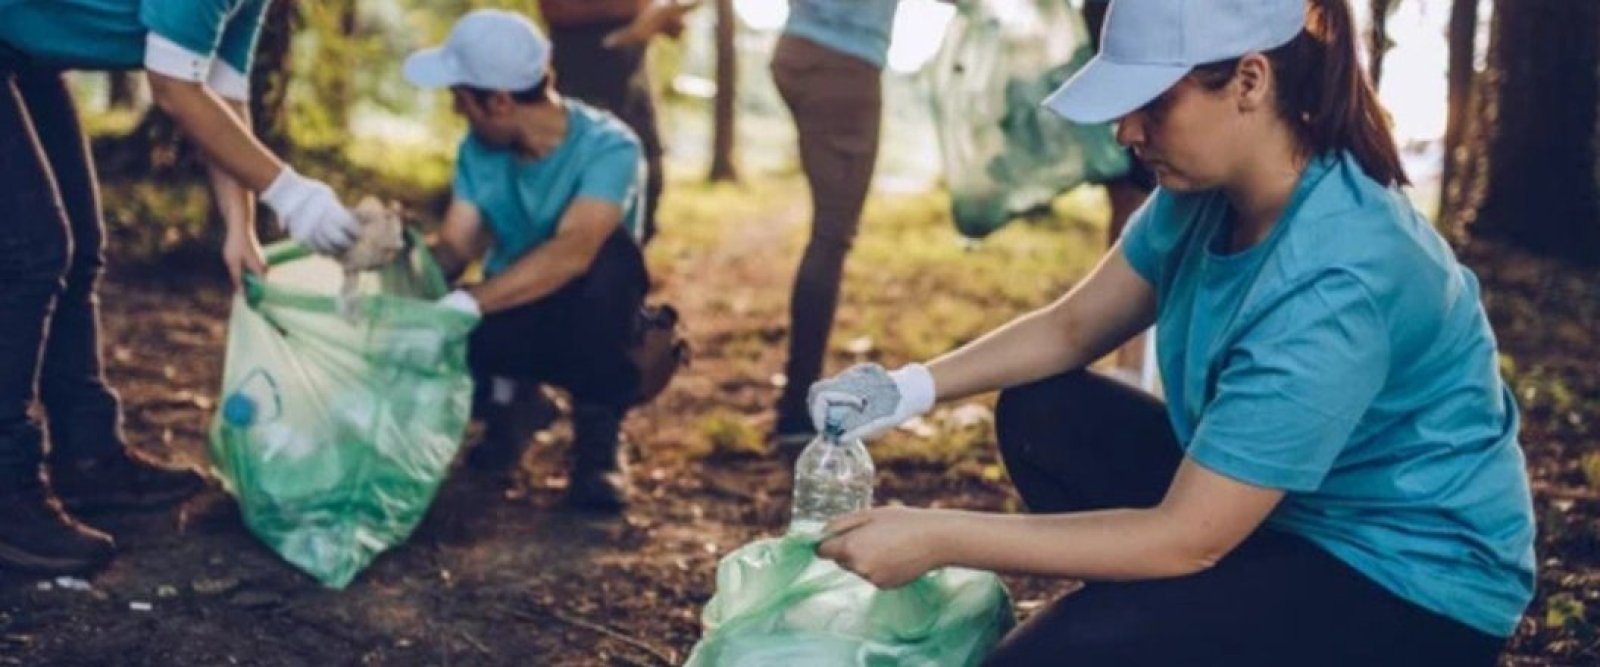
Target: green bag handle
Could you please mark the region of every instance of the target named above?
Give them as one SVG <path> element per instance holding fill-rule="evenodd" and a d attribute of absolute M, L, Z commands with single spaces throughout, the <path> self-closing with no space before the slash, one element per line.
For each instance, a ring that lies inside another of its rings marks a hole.
<path fill-rule="evenodd" d="M 244 296 L 249 307 L 259 311 L 262 304 L 270 302 L 300 309 L 334 312 L 338 309 L 335 297 L 281 286 L 269 285 L 264 276 L 247 273 L 244 277 Z M 405 233 L 407 253 L 406 258 L 421 269 L 423 279 L 431 290 L 443 294 L 448 291 L 448 283 L 428 249 L 421 234 L 417 230 L 406 228 Z M 304 259 L 315 254 L 310 248 L 291 238 L 268 245 L 264 250 L 264 259 L 269 268 Z M 471 317 L 458 312 L 461 317 Z"/>

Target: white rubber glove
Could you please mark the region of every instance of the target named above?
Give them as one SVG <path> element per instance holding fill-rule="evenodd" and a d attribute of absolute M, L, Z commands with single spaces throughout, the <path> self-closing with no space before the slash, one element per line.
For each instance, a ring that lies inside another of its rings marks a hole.
<path fill-rule="evenodd" d="M 332 189 L 325 183 L 302 176 L 286 165 L 271 184 L 260 193 L 260 200 L 272 209 L 283 228 L 296 240 L 322 254 L 336 254 L 351 245 L 358 231 L 358 224 L 352 213 L 341 203 Z"/>
<path fill-rule="evenodd" d="M 481 309 L 476 299 L 465 290 L 457 289 L 436 301 L 436 305 L 456 310 L 477 317 L 482 317 Z"/>
<path fill-rule="evenodd" d="M 860 364 L 834 377 L 815 383 L 808 391 L 808 404 L 814 426 L 820 432 L 826 432 L 829 406 L 848 406 L 835 412 L 842 432 L 841 440 L 877 438 L 902 423 L 931 409 L 936 397 L 934 381 L 928 370 L 921 364 L 911 364 L 891 372 L 876 364 Z"/>

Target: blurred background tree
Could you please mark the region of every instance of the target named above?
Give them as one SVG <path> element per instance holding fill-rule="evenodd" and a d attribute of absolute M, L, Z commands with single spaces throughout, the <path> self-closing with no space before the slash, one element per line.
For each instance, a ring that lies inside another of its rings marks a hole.
<path fill-rule="evenodd" d="M 1472 233 L 1502 238 L 1535 251 L 1592 265 L 1600 264 L 1600 163 L 1596 157 L 1600 139 L 1600 2 L 1561 0 L 1496 0 L 1492 27 L 1490 73 L 1485 82 L 1486 103 L 1480 110 L 1489 128 L 1482 157 L 1486 163 L 1481 198 L 1471 228 Z"/>
<path fill-rule="evenodd" d="M 1352 0 L 1362 25 L 1363 49 L 1398 128 L 1408 166 L 1419 183 L 1412 194 L 1459 243 L 1477 235 L 1504 238 L 1542 253 L 1588 262 L 1600 262 L 1600 189 L 1595 146 L 1600 140 L 1600 63 L 1600 2 L 1553 0 Z M 442 95 L 413 89 L 400 77 L 400 64 L 408 51 L 442 41 L 457 15 L 491 5 L 538 16 L 538 0 L 273 0 L 252 74 L 254 124 L 260 137 L 303 170 L 329 180 L 351 199 L 368 192 L 400 199 L 423 211 L 438 211 L 447 196 L 449 162 L 463 127 Z M 794 171 L 792 126 L 767 77 L 766 63 L 787 9 L 786 0 L 716 0 L 692 15 L 682 41 L 658 40 L 652 51 L 652 69 L 662 97 L 661 123 L 669 150 L 669 171 L 705 174 L 715 180 Z M 140 75 L 78 76 L 101 170 L 111 224 L 134 254 L 163 253 L 204 236 L 209 213 L 197 159 L 160 112 L 150 108 Z M 939 187 L 925 87 L 916 73 L 943 27 L 933 0 L 904 0 L 885 83 L 888 120 L 879 181 L 899 190 Z"/>

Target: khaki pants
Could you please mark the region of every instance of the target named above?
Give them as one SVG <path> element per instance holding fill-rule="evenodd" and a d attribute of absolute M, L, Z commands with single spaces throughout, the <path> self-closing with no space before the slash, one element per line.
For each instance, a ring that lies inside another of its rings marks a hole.
<path fill-rule="evenodd" d="M 791 321 L 789 354 L 786 370 L 788 384 L 778 406 L 780 434 L 811 430 L 805 403 L 807 389 L 820 375 L 837 304 L 844 261 L 855 237 L 877 157 L 882 111 L 881 71 L 870 63 L 788 34 L 780 39 L 770 68 L 778 89 L 795 120 L 803 171 L 810 186 L 813 214 L 809 240 L 793 286 L 790 311 Z"/>

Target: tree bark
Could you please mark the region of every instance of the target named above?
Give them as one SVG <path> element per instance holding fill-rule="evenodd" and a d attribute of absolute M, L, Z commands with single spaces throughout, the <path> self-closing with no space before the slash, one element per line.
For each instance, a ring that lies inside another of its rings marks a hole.
<path fill-rule="evenodd" d="M 1476 74 L 1474 62 L 1479 0 L 1453 0 L 1448 26 L 1448 103 L 1446 132 L 1444 139 L 1444 160 L 1440 184 L 1439 219 L 1445 229 L 1459 229 L 1456 225 L 1463 181 L 1458 175 L 1461 161 L 1465 158 L 1468 114 L 1473 94 L 1473 82 Z"/>
<path fill-rule="evenodd" d="M 1376 89 L 1380 83 L 1384 58 L 1391 45 L 1387 29 L 1387 19 L 1398 0 L 1370 0 L 1369 4 L 1371 17 L 1371 21 L 1368 38 L 1369 56 L 1369 71 L 1372 85 Z"/>
<path fill-rule="evenodd" d="M 736 121 L 735 105 L 737 98 L 737 61 L 735 40 L 736 18 L 734 14 L 732 0 L 716 0 L 716 93 L 714 101 L 714 124 L 712 158 L 709 179 L 713 181 L 738 181 L 738 175 L 734 157 Z"/>
<path fill-rule="evenodd" d="M 1543 254 L 1568 258 L 1585 264 L 1600 265 L 1600 186 L 1597 182 L 1597 127 L 1600 123 L 1600 3 L 1587 0 L 1496 0 L 1491 55 L 1498 72 L 1484 196 L 1472 233 L 1500 238 Z"/>
<path fill-rule="evenodd" d="M 137 82 L 138 73 L 127 71 L 116 71 L 108 73 L 108 107 L 112 109 L 133 109 L 137 104 Z"/>
<path fill-rule="evenodd" d="M 299 0 L 271 0 L 258 40 L 250 77 L 252 90 L 250 106 L 255 133 L 265 145 L 281 156 L 292 145 L 288 132 L 286 105 L 288 85 L 292 76 L 291 44 L 293 35 L 300 23 Z"/>

